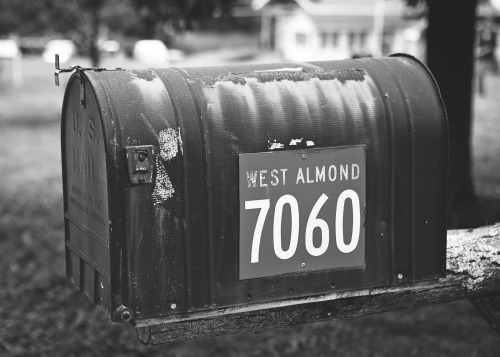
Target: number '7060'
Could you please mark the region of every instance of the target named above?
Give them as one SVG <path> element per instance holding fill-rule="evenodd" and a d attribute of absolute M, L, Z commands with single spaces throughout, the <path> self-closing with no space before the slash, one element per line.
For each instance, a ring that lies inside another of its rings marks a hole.
<path fill-rule="evenodd" d="M 273 230 L 273 241 L 274 251 L 277 257 L 284 260 L 291 258 L 295 253 L 297 249 L 299 241 L 299 206 L 295 197 L 291 195 L 287 194 L 282 196 L 277 200 L 274 211 Z M 355 250 L 359 241 L 361 220 L 360 213 L 360 203 L 358 194 L 354 190 L 348 189 L 340 194 L 337 200 L 335 216 L 335 237 L 337 248 L 343 253 L 350 253 Z M 305 246 L 308 253 L 313 256 L 320 256 L 326 252 L 330 243 L 330 230 L 327 222 L 318 217 L 319 212 L 329 197 L 323 193 L 318 199 L 314 205 L 309 215 L 306 226 L 305 233 Z M 260 209 L 253 236 L 251 252 L 251 263 L 258 263 L 261 238 L 263 229 L 270 206 L 270 199 L 263 199 L 259 200 L 245 201 L 245 210 Z M 348 244 L 345 243 L 344 236 L 343 222 L 345 202 L 348 198 L 352 201 L 353 217 L 352 237 Z M 285 250 L 282 245 L 282 223 L 283 209 L 285 205 L 289 205 L 291 213 L 291 234 L 289 247 Z M 317 248 L 314 244 L 313 233 L 316 228 L 321 229 L 321 243 Z"/>

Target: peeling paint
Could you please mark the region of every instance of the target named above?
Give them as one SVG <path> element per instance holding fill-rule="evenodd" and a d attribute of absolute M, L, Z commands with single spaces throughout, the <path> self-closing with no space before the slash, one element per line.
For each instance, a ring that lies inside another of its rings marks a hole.
<path fill-rule="evenodd" d="M 171 128 L 159 131 L 158 139 L 160 147 L 160 154 L 161 158 L 165 161 L 171 160 L 172 158 L 176 157 L 179 149 L 179 137 L 178 132 Z"/>
<path fill-rule="evenodd" d="M 180 148 L 182 156 L 184 154 L 183 149 L 183 141 L 182 139 L 180 127 L 178 127 L 178 136 L 177 136 L 179 148 Z"/>
<path fill-rule="evenodd" d="M 290 144 L 289 142 L 289 146 L 296 146 L 302 143 L 303 138 L 299 138 L 301 139 L 291 139 Z"/>
<path fill-rule="evenodd" d="M 349 81 L 364 81 L 366 73 L 363 69 L 354 69 L 332 70 L 328 71 L 322 70 L 318 70 L 309 72 L 295 70 L 285 69 L 283 70 L 256 71 L 241 74 L 231 73 L 217 77 L 211 77 L 207 76 L 199 79 L 207 86 L 214 87 L 225 82 L 231 82 L 240 85 L 245 85 L 249 81 L 255 80 L 261 83 L 272 82 L 288 81 L 299 82 L 308 81 L 312 79 L 327 80 L 336 80 L 343 84 Z"/>
<path fill-rule="evenodd" d="M 293 68 L 284 68 L 278 69 L 260 70 L 254 71 L 255 73 L 272 72 L 303 72 L 303 68 L 301 67 L 297 67 Z"/>
<path fill-rule="evenodd" d="M 163 163 L 157 155 L 156 160 L 156 177 L 154 190 L 152 196 L 153 204 L 158 205 L 165 203 L 168 199 L 172 197 L 175 192 L 174 188 L 170 179 L 164 167 Z"/>
<path fill-rule="evenodd" d="M 280 143 L 275 140 L 273 142 L 269 141 L 268 142 L 268 149 L 271 150 L 275 150 L 284 148 L 284 144 Z"/>
<path fill-rule="evenodd" d="M 151 70 L 135 70 L 131 71 L 131 73 L 138 78 L 141 79 L 148 81 L 153 81 L 156 77 L 152 72 Z"/>
<path fill-rule="evenodd" d="M 268 140 L 268 149 L 270 150 L 274 150 L 286 148 L 294 146 L 295 147 L 310 147 L 315 146 L 315 145 L 314 141 L 310 140 L 308 140 L 304 142 L 304 138 L 299 138 L 301 139 L 291 139 L 288 145 L 278 142 L 276 139 L 272 141 Z"/>

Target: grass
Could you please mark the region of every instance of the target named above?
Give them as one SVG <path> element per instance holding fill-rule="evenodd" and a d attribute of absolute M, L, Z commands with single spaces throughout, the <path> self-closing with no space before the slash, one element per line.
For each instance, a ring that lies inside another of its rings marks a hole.
<path fill-rule="evenodd" d="M 500 349 L 500 338 L 468 302 L 464 301 L 380 314 L 352 320 L 316 323 L 282 329 L 269 330 L 259 334 L 239 334 L 166 346 L 159 350 L 148 350 L 139 343 L 131 326 L 124 324 L 113 324 L 64 278 L 64 243 L 59 122 L 63 91 L 53 85 L 51 65 L 42 63 L 38 58 L 27 58 L 24 65 L 24 85 L 20 88 L 11 88 L 7 78 L 0 77 L 0 164 L 1 170 L 0 203 L 0 356 L 215 356 L 331 356 L 497 356 Z M 500 104 L 496 97 L 500 91 L 500 77 L 487 77 L 487 96 L 476 98 L 476 119 L 474 123 L 474 174 L 477 193 L 495 209 L 500 198 L 500 167 L 497 163 L 500 155 L 499 123 Z"/>

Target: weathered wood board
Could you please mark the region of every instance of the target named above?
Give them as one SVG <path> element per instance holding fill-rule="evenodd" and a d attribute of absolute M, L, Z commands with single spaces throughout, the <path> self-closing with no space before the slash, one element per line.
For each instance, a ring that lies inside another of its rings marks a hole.
<path fill-rule="evenodd" d="M 494 299 L 488 298 L 500 294 L 500 224 L 471 230 L 462 230 L 448 231 L 447 240 L 447 277 L 439 280 L 389 288 L 371 289 L 334 293 L 299 299 L 293 299 L 270 303 L 254 304 L 231 309 L 217 309 L 206 313 L 192 314 L 187 321 L 182 315 L 174 318 L 142 320 L 135 326 L 139 339 L 145 344 L 150 346 L 181 341 L 192 338 L 203 338 L 234 333 L 255 332 L 267 329 L 335 319 L 349 319 L 371 314 L 463 299 L 470 299 L 478 306 L 483 306 L 482 312 L 490 315 L 489 323 L 496 324 L 494 316 L 499 312 Z M 485 307 L 486 302 L 492 303 Z"/>

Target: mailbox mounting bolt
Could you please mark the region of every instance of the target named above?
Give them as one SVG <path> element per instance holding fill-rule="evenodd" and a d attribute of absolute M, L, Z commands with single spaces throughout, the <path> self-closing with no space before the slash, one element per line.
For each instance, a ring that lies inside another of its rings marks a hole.
<path fill-rule="evenodd" d="M 301 267 L 304 268 L 305 268 L 306 264 L 307 263 L 301 263 Z"/>
<path fill-rule="evenodd" d="M 399 273 L 401 274 L 398 274 L 398 277 L 397 275 L 398 279 L 403 279 L 403 274 Z"/>
<path fill-rule="evenodd" d="M 131 313 L 127 310 L 126 310 L 122 312 L 121 315 L 122 320 L 126 322 L 130 320 L 131 316 Z"/>
<path fill-rule="evenodd" d="M 170 306 L 172 310 L 175 310 L 177 306 L 176 305 L 175 303 L 172 303 Z"/>

